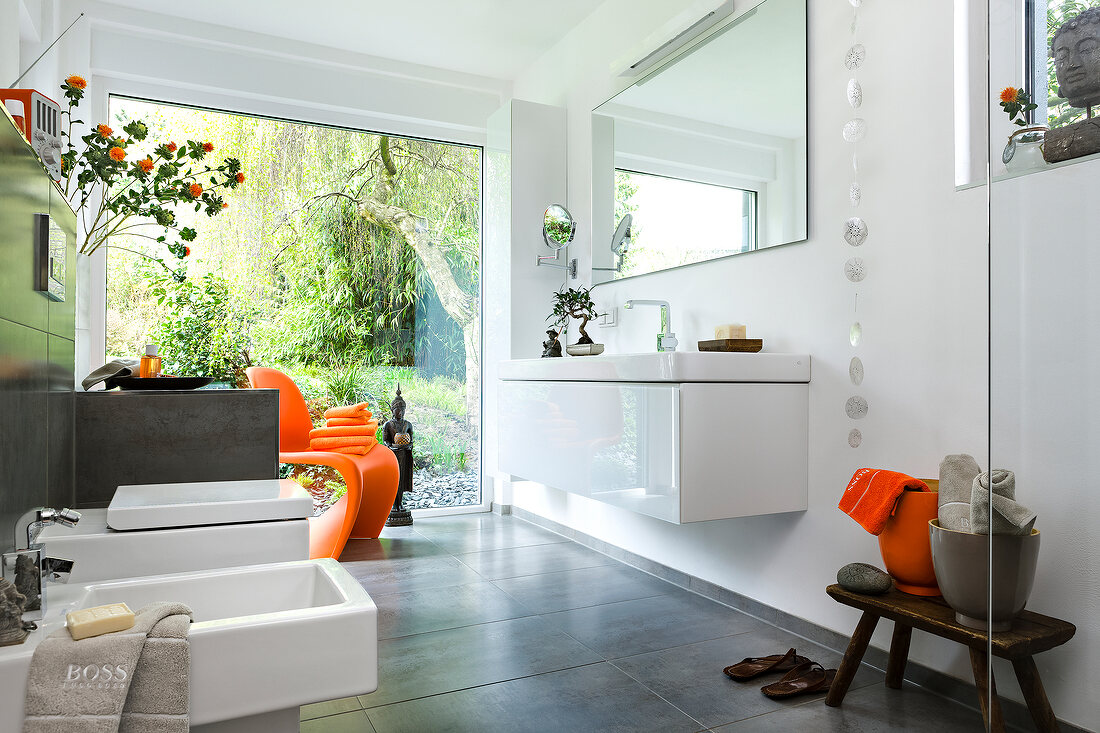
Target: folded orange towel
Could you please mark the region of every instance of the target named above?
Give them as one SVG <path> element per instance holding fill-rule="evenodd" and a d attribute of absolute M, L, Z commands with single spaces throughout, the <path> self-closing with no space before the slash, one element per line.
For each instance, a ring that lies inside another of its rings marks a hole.
<path fill-rule="evenodd" d="M 313 450 L 329 450 L 336 447 L 359 446 L 372 446 L 376 442 L 374 438 L 360 435 L 361 436 L 324 437 L 311 439 L 309 447 Z"/>
<path fill-rule="evenodd" d="M 368 408 L 368 403 L 360 403 L 352 406 L 339 406 L 331 408 L 325 411 L 324 416 L 327 418 L 357 418 L 370 419 L 372 415 Z"/>
<path fill-rule="evenodd" d="M 370 422 L 369 418 L 331 418 L 327 419 L 326 424 L 327 427 L 332 427 L 364 425 Z"/>
<path fill-rule="evenodd" d="M 906 490 L 929 491 L 927 484 L 923 481 L 901 473 L 879 469 L 861 468 L 854 474 L 839 503 L 839 508 L 850 516 L 873 535 L 879 535 L 883 530 L 901 494 Z"/>
<path fill-rule="evenodd" d="M 319 438 L 355 436 L 363 436 L 371 438 L 375 437 L 378 426 L 377 422 L 372 422 L 362 425 L 317 428 L 310 431 L 309 436 L 311 440 Z"/>
<path fill-rule="evenodd" d="M 366 455 L 374 447 L 373 446 L 351 446 L 331 448 L 326 452 L 356 455 Z"/>

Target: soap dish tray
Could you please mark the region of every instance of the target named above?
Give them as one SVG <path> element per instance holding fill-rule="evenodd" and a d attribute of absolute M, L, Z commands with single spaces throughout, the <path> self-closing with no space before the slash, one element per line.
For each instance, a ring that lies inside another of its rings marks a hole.
<path fill-rule="evenodd" d="M 754 339 L 745 338 L 741 339 L 725 339 L 703 340 L 698 342 L 698 351 L 713 352 L 741 352 L 756 353 L 761 351 L 763 347 L 763 343 L 762 339 Z"/>

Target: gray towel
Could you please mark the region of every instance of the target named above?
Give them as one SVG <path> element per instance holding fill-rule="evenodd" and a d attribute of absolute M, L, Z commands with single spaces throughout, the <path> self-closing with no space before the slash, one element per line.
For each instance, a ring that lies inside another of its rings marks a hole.
<path fill-rule="evenodd" d="M 127 630 L 74 641 L 66 628 L 55 632 L 41 642 L 34 652 L 27 684 L 23 733 L 187 733 L 189 726 L 189 692 L 190 658 L 187 635 L 192 613 L 187 606 L 176 603 L 155 603 L 138 610 L 134 626 Z"/>
<path fill-rule="evenodd" d="M 995 469 L 990 472 L 980 474 L 973 480 L 970 512 L 972 532 L 976 534 L 990 534 L 991 524 L 993 535 L 1030 535 L 1036 519 L 1036 513 L 1015 501 L 1015 478 L 1013 472 L 1001 469 Z M 989 487 L 990 473 L 992 477 L 992 502 L 993 516 L 990 522 L 990 491 Z"/>
<path fill-rule="evenodd" d="M 105 382 L 105 389 L 111 389 L 115 386 L 113 382 L 114 378 L 133 376 L 138 373 L 140 360 L 132 358 L 120 358 L 111 361 L 90 373 L 81 383 L 84 390 L 88 391 L 91 387 L 100 382 Z"/>
<path fill-rule="evenodd" d="M 940 526 L 946 529 L 957 531 L 971 532 L 971 502 L 974 480 L 981 472 L 980 467 L 974 458 L 967 454 L 953 454 L 945 457 L 940 463 L 939 478 L 938 515 Z"/>

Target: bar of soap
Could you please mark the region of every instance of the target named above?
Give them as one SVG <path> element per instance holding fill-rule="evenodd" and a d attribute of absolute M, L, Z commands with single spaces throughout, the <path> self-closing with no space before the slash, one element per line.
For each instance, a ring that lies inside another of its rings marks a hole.
<path fill-rule="evenodd" d="M 747 329 L 744 324 L 726 324 L 715 327 L 715 339 L 742 339 L 746 338 Z"/>
<path fill-rule="evenodd" d="M 66 616 L 67 627 L 74 641 L 128 629 L 135 625 L 135 616 L 125 603 L 115 603 L 96 607 L 68 612 Z"/>

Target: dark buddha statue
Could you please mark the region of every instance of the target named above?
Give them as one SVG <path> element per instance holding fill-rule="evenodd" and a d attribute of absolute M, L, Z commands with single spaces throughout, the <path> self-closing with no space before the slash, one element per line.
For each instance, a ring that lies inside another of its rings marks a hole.
<path fill-rule="evenodd" d="M 401 394 L 399 385 L 391 407 L 392 418 L 383 425 L 382 437 L 384 444 L 396 454 L 399 466 L 399 477 L 398 492 L 385 526 L 407 526 L 413 523 L 411 512 L 404 507 L 404 494 L 412 491 L 413 459 L 412 451 L 413 443 L 413 428 L 410 422 L 405 419 L 406 404 Z"/>

